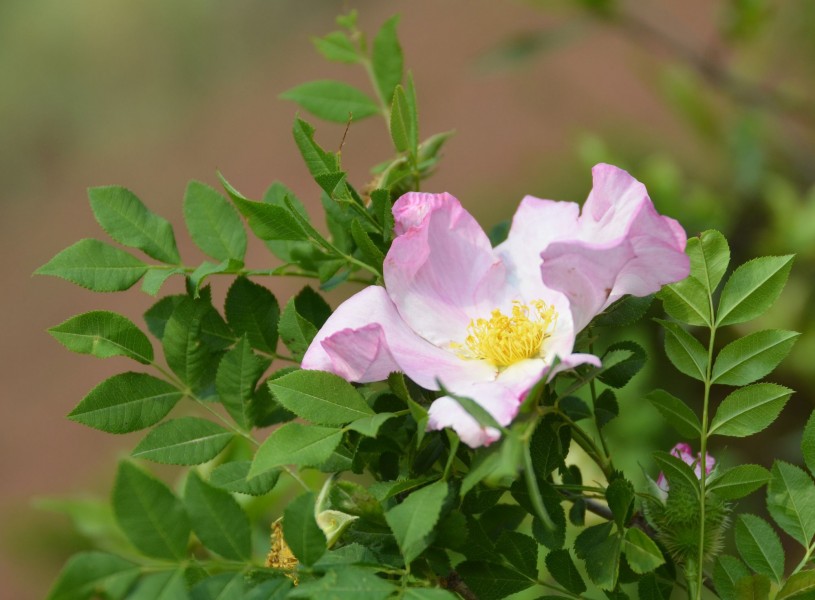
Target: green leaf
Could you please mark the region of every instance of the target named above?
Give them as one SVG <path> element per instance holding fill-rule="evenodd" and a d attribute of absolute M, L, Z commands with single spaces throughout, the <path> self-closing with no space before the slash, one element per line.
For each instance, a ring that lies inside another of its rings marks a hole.
<path fill-rule="evenodd" d="M 603 355 L 603 369 L 597 379 L 613 388 L 622 388 L 641 370 L 647 359 L 645 352 L 641 346 L 632 341 L 619 341 L 610 345 Z"/>
<path fill-rule="evenodd" d="M 704 381 L 706 377 L 708 354 L 699 341 L 679 325 L 668 321 L 657 320 L 666 331 L 665 342 L 665 351 L 672 364 L 681 372 L 697 380 Z"/>
<path fill-rule="evenodd" d="M 692 325 L 708 325 L 712 324 L 709 295 L 704 285 L 693 276 L 689 277 L 681 281 L 664 287 L 656 296 L 663 301 L 663 307 L 667 314 L 680 322 Z"/>
<path fill-rule="evenodd" d="M 618 528 L 623 529 L 630 519 L 633 511 L 634 493 L 633 485 L 629 481 L 622 477 L 618 477 L 611 482 L 606 489 L 605 494 L 608 506 L 611 511 Z"/>
<path fill-rule="evenodd" d="M 673 486 L 679 485 L 688 486 L 699 496 L 699 481 L 691 467 L 678 458 L 665 452 L 655 452 L 653 456 L 658 465 L 665 475 L 670 485 Z"/>
<path fill-rule="evenodd" d="M 70 558 L 63 568 L 48 595 L 46 600 L 84 600 L 104 593 L 113 597 L 122 597 L 137 579 L 140 573 L 140 567 L 132 562 L 105 552 L 91 551 L 76 554 Z"/>
<path fill-rule="evenodd" d="M 506 563 L 531 579 L 536 579 L 538 574 L 538 545 L 532 537 L 519 532 L 508 530 L 504 530 L 496 540 L 495 547 L 499 554 L 504 557 Z"/>
<path fill-rule="evenodd" d="M 60 252 L 47 263 L 34 272 L 39 275 L 48 275 L 62 278 L 82 287 L 99 292 L 123 291 L 133 286 L 147 271 L 148 266 L 137 258 L 120 249 L 94 239 L 83 239 Z"/>
<path fill-rule="evenodd" d="M 568 448 L 563 447 L 558 433 L 559 429 L 549 420 L 545 419 L 540 421 L 530 439 L 530 452 L 535 475 L 543 480 L 555 469 L 563 464 Z"/>
<path fill-rule="evenodd" d="M 147 556 L 164 559 L 177 560 L 186 558 L 190 529 L 189 520 L 181 502 L 166 485 L 129 462 L 124 461 L 120 463 L 113 490 L 112 503 L 116 520 L 124 533 L 134 546 Z"/>
<path fill-rule="evenodd" d="M 289 300 L 281 316 L 278 329 L 284 345 L 291 351 L 295 358 L 300 359 L 317 333 L 317 329 L 323 325 L 331 313 L 331 308 L 318 293 L 306 286 L 294 297 Z"/>
<path fill-rule="evenodd" d="M 404 600 L 458 600 L 459 597 L 453 593 L 447 590 L 439 588 L 409 588 L 404 591 L 401 597 Z"/>
<path fill-rule="evenodd" d="M 645 533 L 641 529 L 635 528 L 631 528 L 626 531 L 623 543 L 623 554 L 625 554 L 628 564 L 635 573 L 642 574 L 650 572 L 666 562 L 663 555 L 656 543 Z"/>
<path fill-rule="evenodd" d="M 791 331 L 773 330 L 766 330 L 753 333 L 735 341 L 724 347 L 717 356 L 712 373 L 713 383 L 737 386 L 746 385 L 762 378 L 774 370 L 777 365 L 788 355 L 799 334 Z"/>
<path fill-rule="evenodd" d="M 492 562 L 467 560 L 461 563 L 456 567 L 456 571 L 479 600 L 500 600 L 535 585 L 535 581 L 530 579 L 516 570 Z"/>
<path fill-rule="evenodd" d="M 752 260 L 737 268 L 725 284 L 719 303 L 717 322 L 718 327 L 748 321 L 761 315 L 772 305 L 783 289 L 792 265 L 793 255 L 777 257 L 765 257 Z"/>
<path fill-rule="evenodd" d="M 103 358 L 115 356 L 126 356 L 144 364 L 150 364 L 153 359 L 153 349 L 146 335 L 126 317 L 110 311 L 93 311 L 75 316 L 48 330 L 53 337 L 71 351 Z"/>
<path fill-rule="evenodd" d="M 601 392 L 594 403 L 594 407 L 595 419 L 599 428 L 603 428 L 609 422 L 618 416 L 619 412 L 619 406 L 614 393 L 611 389 L 606 389 Z"/>
<path fill-rule="evenodd" d="M 225 302 L 225 313 L 228 326 L 239 336 L 246 335 L 251 347 L 267 353 L 275 354 L 278 340 L 278 325 L 280 313 L 279 305 L 273 293 L 263 286 L 255 283 L 244 277 L 238 277 L 230 287 Z"/>
<path fill-rule="evenodd" d="M 88 394 L 68 416 L 72 420 L 105 432 L 119 434 L 141 430 L 157 423 L 163 419 L 181 398 L 184 394 L 170 384 L 147 374 L 128 372 L 113 376 L 101 383 Z"/>
<path fill-rule="evenodd" d="M 553 579 L 566 589 L 574 594 L 579 595 L 583 594 L 587 589 L 584 581 L 576 567 L 568 550 L 566 549 L 552 550 L 546 557 L 545 561 L 546 567 Z"/>
<path fill-rule="evenodd" d="M 404 152 L 411 151 L 417 146 L 418 140 L 417 124 L 415 120 L 415 116 L 410 109 L 407 97 L 404 90 L 401 85 L 396 86 L 391 107 L 390 122 L 390 130 L 391 136 L 395 149 L 399 152 Z"/>
<path fill-rule="evenodd" d="M 387 421 L 397 416 L 395 413 L 390 413 L 386 412 L 376 414 L 358 419 L 348 424 L 346 429 L 356 431 L 368 437 L 376 437 L 381 426 Z"/>
<path fill-rule="evenodd" d="M 240 427 L 246 430 L 251 429 L 253 425 L 252 410 L 252 401 L 256 385 L 268 365 L 268 361 L 265 366 L 251 350 L 247 337 L 242 337 L 236 346 L 225 354 L 219 363 L 215 380 L 216 390 L 221 403 L 230 415 Z"/>
<path fill-rule="evenodd" d="M 193 272 L 188 274 L 188 288 L 193 290 L 194 297 L 199 297 L 201 289 L 206 279 L 212 275 L 226 273 L 233 274 L 239 272 L 244 266 L 242 261 L 235 259 L 228 259 L 216 264 L 204 260 Z"/>
<path fill-rule="evenodd" d="M 339 30 L 328 34 L 321 38 L 312 38 L 312 41 L 319 52 L 326 58 L 333 61 L 347 63 L 357 63 L 362 60 L 357 49 L 347 35 Z"/>
<path fill-rule="evenodd" d="M 337 155 L 333 153 L 327 152 L 318 145 L 314 139 L 314 128 L 304 120 L 297 118 L 294 125 L 293 132 L 294 138 L 309 171 L 313 177 L 336 172 L 340 170 Z"/>
<path fill-rule="evenodd" d="M 783 575 L 784 567 L 784 553 L 779 538 L 771 526 L 761 518 L 751 514 L 741 514 L 736 522 L 735 529 L 736 545 L 742 558 L 755 572 L 768 576 L 779 583 Z"/>
<path fill-rule="evenodd" d="M 705 488 L 725 500 L 734 500 L 748 495 L 766 484 L 770 477 L 770 473 L 764 468 L 757 465 L 748 464 L 734 467 L 718 474 L 715 479 L 711 480 Z"/>
<path fill-rule="evenodd" d="M 337 375 L 321 371 L 299 370 L 269 382 L 270 389 L 280 404 L 300 417 L 320 425 L 344 425 L 358 419 L 371 416 L 375 414 L 362 397 L 352 385 Z"/>
<path fill-rule="evenodd" d="M 761 431 L 770 425 L 776 418 L 793 392 L 789 389 L 776 384 L 766 383 L 759 383 L 737 390 L 726 397 L 719 407 L 711 423 L 709 433 L 734 437 L 745 437 Z"/>
<path fill-rule="evenodd" d="M 815 474 L 815 412 L 813 412 L 808 420 L 804 429 L 801 446 L 803 457 L 807 466 L 811 473 Z"/>
<path fill-rule="evenodd" d="M 626 296 L 616 302 L 593 320 L 593 324 L 597 326 L 618 327 L 628 326 L 633 324 L 640 320 L 646 313 L 653 302 L 654 294 L 642 297 L 630 296 Z"/>
<path fill-rule="evenodd" d="M 717 288 L 728 267 L 730 259 L 730 251 L 726 238 L 719 232 L 715 230 L 706 230 L 699 236 L 688 239 L 686 251 L 690 258 L 691 275 L 701 282 L 708 293 L 712 294 Z"/>
<path fill-rule="evenodd" d="M 716 559 L 716 563 L 713 572 L 713 579 L 717 592 L 722 600 L 736 600 L 736 583 L 740 580 L 750 575 L 750 571 L 738 558 L 727 555 L 721 555 Z"/>
<path fill-rule="evenodd" d="M 760 575 L 753 575 L 740 579 L 736 584 L 735 589 L 736 597 L 740 600 L 769 600 L 769 595 L 771 587 L 771 582 L 767 576 L 758 574 Z"/>
<path fill-rule="evenodd" d="M 390 102 L 393 96 L 395 87 L 402 81 L 403 73 L 403 55 L 396 30 L 399 19 L 398 15 L 386 20 L 373 40 L 372 55 L 372 64 L 375 81 L 381 97 L 386 104 Z"/>
<path fill-rule="evenodd" d="M 228 201 L 212 187 L 197 181 L 190 181 L 185 192 L 183 208 L 185 222 L 195 244 L 206 254 L 220 261 L 232 258 L 243 261 L 246 252 L 247 238 L 240 219 Z"/>
<path fill-rule="evenodd" d="M 351 224 L 351 232 L 354 240 L 364 261 L 381 273 L 385 256 L 372 240 L 369 234 L 361 227 L 359 219 L 354 219 Z"/>
<path fill-rule="evenodd" d="M 117 186 L 89 188 L 90 204 L 95 217 L 102 228 L 116 241 L 126 246 L 140 249 L 152 258 L 168 264 L 177 264 L 181 263 L 172 226 L 168 221 L 149 210 L 135 194 L 126 188 Z"/>
<path fill-rule="evenodd" d="M 618 578 L 621 541 L 619 536 L 611 533 L 613 525 L 610 521 L 599 525 L 594 525 L 583 530 L 577 537 L 574 544 L 576 555 L 585 562 L 586 571 L 591 581 L 604 590 L 611 590 L 616 587 Z"/>
<path fill-rule="evenodd" d="M 384 600 L 392 596 L 396 589 L 392 584 L 366 569 L 352 566 L 346 566 L 328 571 L 320 580 L 304 582 L 290 591 L 286 598 L 323 598 L 335 600 Z"/>
<path fill-rule="evenodd" d="M 302 467 L 309 466 L 316 466 L 328 460 L 342 439 L 342 430 L 295 423 L 286 423 L 271 433 L 258 450 L 249 473 L 249 477 L 253 478 L 268 470 L 291 464 Z"/>
<path fill-rule="evenodd" d="M 240 212 L 246 220 L 250 228 L 259 239 L 269 241 L 305 241 L 309 239 L 308 235 L 299 222 L 285 206 L 280 206 L 233 197 L 233 201 Z"/>
<path fill-rule="evenodd" d="M 315 495 L 311 493 L 305 493 L 289 503 L 285 510 L 282 523 L 284 537 L 292 551 L 301 563 L 307 566 L 311 566 L 321 558 L 326 550 L 326 536 L 315 521 Z"/>
<path fill-rule="evenodd" d="M 815 485 L 809 475 L 801 469 L 785 462 L 776 460 L 773 465 L 767 491 L 767 505 L 768 511 L 779 527 L 807 549 L 815 535 Z"/>
<path fill-rule="evenodd" d="M 141 287 L 142 291 L 151 296 L 156 296 L 159 292 L 166 281 L 173 275 L 186 273 L 182 267 L 172 268 L 157 266 L 150 266 L 149 270 L 145 273 Z"/>
<path fill-rule="evenodd" d="M 141 578 L 136 588 L 127 595 L 126 600 L 189 600 L 184 567 L 175 570 L 148 574 Z"/>
<path fill-rule="evenodd" d="M 410 563 L 422 553 L 428 545 L 428 537 L 433 530 L 440 516 L 443 505 L 449 491 L 447 482 L 439 481 L 410 494 L 405 500 L 385 513 L 385 518 L 395 537 L 406 563 Z"/>
<path fill-rule="evenodd" d="M 283 99 L 292 100 L 316 116 L 331 122 L 344 123 L 354 120 L 359 120 L 378 113 L 380 109 L 374 100 L 358 89 L 343 82 L 331 80 L 321 80 L 305 83 L 290 89 L 278 96 Z"/>
<path fill-rule="evenodd" d="M 775 600 L 811 600 L 815 595 L 815 570 L 809 569 L 794 574 L 789 577 L 775 597 Z"/>
<path fill-rule="evenodd" d="M 673 587 L 673 583 L 661 585 L 655 573 L 648 573 L 639 579 L 637 590 L 639 600 L 668 600 L 665 591 L 669 595 Z"/>
<path fill-rule="evenodd" d="M 208 577 L 197 582 L 190 591 L 190 596 L 191 600 L 218 600 L 245 599 L 247 590 L 247 577 L 242 571 L 236 572 L 224 572 L 214 576 Z"/>
<path fill-rule="evenodd" d="M 248 477 L 251 466 L 251 461 L 234 461 L 222 464 L 215 468 L 210 475 L 210 483 L 215 486 L 229 491 L 255 496 L 265 495 L 274 488 L 278 480 L 280 471 L 274 470 L 267 471 L 255 477 Z"/>
<path fill-rule="evenodd" d="M 233 438 L 234 434 L 213 422 L 195 417 L 184 417 L 167 421 L 156 427 L 139 443 L 133 451 L 132 456 L 164 464 L 185 465 L 195 465 L 207 462 L 219 454 Z"/>
<path fill-rule="evenodd" d="M 203 481 L 195 471 L 191 471 L 187 478 L 184 493 L 184 503 L 195 534 L 207 548 L 228 559 L 243 561 L 248 561 L 251 557 L 251 533 L 249 519 L 243 510 L 229 492 L 214 487 Z"/>
<path fill-rule="evenodd" d="M 649 393 L 646 397 L 651 403 L 662 415 L 671 426 L 681 435 L 689 439 L 697 439 L 701 434 L 701 424 L 695 413 L 681 400 L 661 389 L 657 389 Z"/>

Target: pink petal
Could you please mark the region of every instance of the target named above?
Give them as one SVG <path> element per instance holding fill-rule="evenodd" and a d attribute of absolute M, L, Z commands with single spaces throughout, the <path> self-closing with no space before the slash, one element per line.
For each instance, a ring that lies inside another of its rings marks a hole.
<path fill-rule="evenodd" d="M 543 264 L 541 272 L 545 284 L 565 293 L 572 305 L 575 329 L 579 331 L 599 312 L 624 295 L 644 296 L 657 291 L 664 285 L 688 277 L 690 261 L 685 254 L 686 234 L 676 221 L 657 213 L 643 185 L 621 169 L 601 164 L 593 169 L 594 186 L 583 208 L 575 238 L 552 242 L 542 253 Z"/>
<path fill-rule="evenodd" d="M 507 293 L 504 266 L 494 254 L 487 236 L 478 224 L 456 199 L 448 194 L 428 194 L 408 193 L 398 199 L 393 208 L 398 236 L 394 241 L 384 263 L 384 277 L 387 290 L 402 317 L 414 332 L 438 346 L 446 347 L 452 342 L 462 342 L 471 319 L 489 313 Z"/>
<path fill-rule="evenodd" d="M 302 361 L 302 368 L 329 371 L 353 382 L 369 382 L 385 380 L 390 372 L 402 371 L 421 386 L 430 389 L 438 389 L 437 380 L 450 387 L 468 385 L 473 382 L 494 380 L 495 368 L 483 361 L 462 359 L 452 352 L 438 348 L 415 334 L 402 319 L 384 288 L 377 286 L 370 286 L 347 300 L 337 308 L 313 340 Z"/>

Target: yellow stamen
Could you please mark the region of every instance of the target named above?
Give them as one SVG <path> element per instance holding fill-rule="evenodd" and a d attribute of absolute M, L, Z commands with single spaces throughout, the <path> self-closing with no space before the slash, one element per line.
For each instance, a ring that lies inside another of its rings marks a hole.
<path fill-rule="evenodd" d="M 539 299 L 525 304 L 514 300 L 510 317 L 496 309 L 492 311 L 489 319 L 480 318 L 471 320 L 467 329 L 467 336 L 463 345 L 453 345 L 462 349 L 460 355 L 467 358 L 484 359 L 498 367 L 505 367 L 522 360 L 540 355 L 544 341 L 550 336 L 557 320 L 557 314 L 553 306 L 549 306 Z"/>

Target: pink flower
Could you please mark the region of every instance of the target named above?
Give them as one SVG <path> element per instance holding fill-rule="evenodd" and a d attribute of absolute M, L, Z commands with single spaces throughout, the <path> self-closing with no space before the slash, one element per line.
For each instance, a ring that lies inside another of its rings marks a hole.
<path fill-rule="evenodd" d="M 440 381 L 449 392 L 474 399 L 502 425 L 509 425 L 530 388 L 542 378 L 584 363 L 600 366 L 596 356 L 573 353 L 574 337 L 597 313 L 625 294 L 646 295 L 688 275 L 684 230 L 673 220 L 657 215 L 643 185 L 618 168 L 600 164 L 593 169 L 594 186 L 581 215 L 578 204 L 525 197 L 514 217 L 507 241 L 494 248 L 474 218 L 449 194 L 407 193 L 393 205 L 396 237 L 384 261 L 384 287 L 370 286 L 343 303 L 322 327 L 303 358 L 302 368 L 329 371 L 355 383 L 384 380 L 392 371 L 401 371 L 426 389 L 438 390 Z M 471 448 L 489 444 L 500 437 L 497 429 L 480 426 L 454 399 L 446 395 L 434 401 L 429 410 L 429 429 L 452 427 Z M 551 368 L 557 356 L 559 366 Z"/>
<path fill-rule="evenodd" d="M 677 443 L 669 453 L 678 458 L 688 465 L 692 467 L 697 478 L 701 478 L 701 453 L 697 453 L 694 457 L 692 447 L 686 443 Z M 669 484 L 664 474 L 660 471 L 656 484 L 661 491 L 667 493 L 669 490 Z M 712 471 L 716 463 L 715 458 L 706 452 L 705 467 L 705 472 L 708 476 Z"/>

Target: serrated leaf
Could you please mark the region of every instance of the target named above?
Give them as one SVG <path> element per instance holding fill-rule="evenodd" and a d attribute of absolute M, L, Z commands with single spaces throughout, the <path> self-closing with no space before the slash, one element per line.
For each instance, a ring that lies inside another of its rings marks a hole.
<path fill-rule="evenodd" d="M 356 63 L 362 61 L 357 49 L 347 35 L 343 32 L 339 31 L 334 31 L 320 38 L 312 38 L 312 41 L 317 49 L 323 56 L 329 60 L 346 63 Z"/>
<path fill-rule="evenodd" d="M 641 370 L 645 363 L 647 358 L 644 350 L 640 345 L 632 341 L 619 341 L 609 346 L 603 356 L 603 371 L 597 376 L 600 381 L 614 388 L 622 388 Z"/>
<path fill-rule="evenodd" d="M 734 467 L 718 474 L 715 479 L 711 480 L 705 488 L 725 500 L 734 500 L 748 495 L 766 484 L 770 477 L 770 473 L 764 468 L 758 465 L 747 464 Z"/>
<path fill-rule="evenodd" d="M 619 406 L 613 391 L 607 388 L 601 392 L 595 401 L 594 408 L 595 419 L 599 428 L 603 428 L 609 422 L 619 415 Z"/>
<path fill-rule="evenodd" d="M 238 272 L 245 266 L 241 260 L 233 259 L 227 259 L 217 264 L 207 261 L 203 261 L 193 272 L 188 274 L 187 278 L 188 289 L 192 288 L 194 297 L 199 297 L 201 289 L 206 279 L 212 275 L 226 273 L 233 274 Z"/>
<path fill-rule="evenodd" d="M 60 252 L 47 263 L 34 272 L 39 275 L 48 275 L 62 278 L 82 287 L 99 292 L 107 292 L 122 291 L 130 288 L 144 275 L 148 268 L 144 262 L 122 250 L 95 239 L 83 239 Z"/>
<path fill-rule="evenodd" d="M 295 141 L 310 173 L 315 177 L 328 173 L 336 172 L 340 170 L 337 156 L 333 153 L 327 152 L 320 147 L 314 139 L 314 128 L 304 120 L 297 118 L 294 125 L 293 132 Z"/>
<path fill-rule="evenodd" d="M 291 464 L 302 467 L 319 465 L 328 459 L 342 440 L 342 430 L 297 423 L 286 423 L 271 433 L 258 450 L 249 473 L 249 477 L 255 477 L 268 470 Z"/>
<path fill-rule="evenodd" d="M 114 597 L 122 597 L 140 575 L 140 567 L 132 562 L 105 552 L 92 551 L 78 553 L 71 557 L 62 569 L 48 595 L 46 600 L 83 600 L 104 592 Z"/>
<path fill-rule="evenodd" d="M 545 562 L 548 571 L 555 581 L 574 594 L 579 595 L 586 591 L 587 588 L 583 579 L 576 567 L 570 553 L 567 549 L 552 550 L 546 557 Z"/>
<path fill-rule="evenodd" d="M 246 576 L 242 571 L 236 572 L 225 572 L 200 580 L 194 585 L 190 591 L 191 600 L 218 600 L 245 599 L 247 590 L 247 581 Z"/>
<path fill-rule="evenodd" d="M 233 202 L 246 220 L 250 228 L 259 239 L 267 241 L 305 241 L 309 239 L 308 235 L 299 222 L 285 206 L 280 206 L 237 198 L 233 198 Z"/>
<path fill-rule="evenodd" d="M 775 600 L 811 600 L 815 595 L 815 570 L 809 569 L 791 575 L 786 581 L 775 597 Z"/>
<path fill-rule="evenodd" d="M 757 258 L 746 263 L 735 270 L 724 286 L 718 307 L 717 326 L 723 326 L 748 321 L 761 315 L 772 305 L 783 289 L 793 262 L 793 256 L 786 256 Z"/>
<path fill-rule="evenodd" d="M 168 221 L 149 210 L 135 194 L 126 188 L 118 186 L 89 188 L 89 195 L 91 208 L 100 226 L 115 240 L 123 245 L 140 249 L 154 259 L 170 264 L 180 264 L 180 259 L 172 226 Z"/>
<path fill-rule="evenodd" d="M 375 82 L 381 97 L 387 105 L 393 97 L 395 87 L 402 81 L 403 73 L 403 55 L 396 30 L 399 20 L 399 16 L 393 16 L 385 22 L 375 36 L 372 47 L 372 65 Z"/>
<path fill-rule="evenodd" d="M 672 455 L 665 452 L 655 452 L 653 456 L 658 465 L 665 475 L 670 485 L 678 485 L 689 486 L 699 497 L 699 481 L 691 467 L 680 459 Z"/>
<path fill-rule="evenodd" d="M 385 256 L 382 252 L 371 239 L 369 235 L 362 227 L 358 219 L 352 220 L 351 229 L 352 236 L 365 262 L 376 269 L 381 274 L 383 266 Z"/>
<path fill-rule="evenodd" d="M 770 579 L 765 575 L 757 574 L 743 578 L 736 582 L 735 591 L 738 600 L 769 600 L 769 595 L 771 587 Z"/>
<path fill-rule="evenodd" d="M 190 181 L 185 192 L 183 208 L 185 223 L 194 242 L 204 253 L 220 261 L 232 259 L 243 260 L 246 252 L 247 240 L 243 225 L 235 210 L 224 197 L 213 188 L 200 182 Z"/>
<path fill-rule="evenodd" d="M 146 335 L 126 317 L 110 311 L 93 311 L 75 316 L 48 330 L 51 335 L 71 351 L 103 358 L 114 356 L 126 356 L 144 364 L 151 364 L 153 357 L 153 349 Z"/>
<path fill-rule="evenodd" d="M 811 473 L 815 474 L 815 411 L 810 416 L 805 426 L 802 438 L 801 448 L 804 460 Z"/>
<path fill-rule="evenodd" d="M 349 383 L 340 377 L 331 373 L 321 371 L 299 370 L 269 382 L 270 389 L 279 403 L 292 412 L 303 418 L 320 425 L 344 425 L 358 419 L 368 417 L 375 414 L 355 388 Z"/>
<path fill-rule="evenodd" d="M 616 302 L 593 320 L 593 325 L 600 326 L 619 327 L 632 325 L 641 319 L 646 313 L 653 302 L 654 294 L 642 297 L 632 296 L 626 296 Z"/>
<path fill-rule="evenodd" d="M 519 532 L 507 530 L 502 532 L 496 541 L 495 546 L 498 553 L 505 558 L 506 563 L 531 579 L 537 579 L 538 569 L 537 565 L 538 561 L 538 545 L 532 537 Z"/>
<path fill-rule="evenodd" d="M 310 567 L 322 557 L 326 550 L 326 536 L 315 521 L 315 494 L 306 492 L 289 503 L 284 512 L 282 525 L 285 539 L 292 551 L 301 563 Z"/>
<path fill-rule="evenodd" d="M 738 558 L 727 555 L 722 555 L 717 558 L 713 573 L 713 579 L 717 592 L 722 600 L 736 600 L 736 583 L 740 580 L 750 575 L 750 571 Z"/>
<path fill-rule="evenodd" d="M 706 376 L 708 353 L 697 339 L 675 322 L 657 320 L 666 331 L 665 342 L 665 351 L 672 364 L 681 372 L 697 380 L 704 381 Z"/>
<path fill-rule="evenodd" d="M 403 88 L 400 85 L 396 86 L 392 101 L 390 119 L 390 128 L 391 138 L 394 144 L 395 149 L 399 152 L 405 152 L 414 149 L 418 143 L 417 138 L 417 125 L 409 106 L 407 97 Z"/>
<path fill-rule="evenodd" d="M 184 502 L 194 533 L 207 548 L 228 559 L 247 561 L 251 558 L 251 533 L 249 519 L 243 510 L 230 493 L 207 484 L 194 470 L 188 474 L 184 492 Z"/>
<path fill-rule="evenodd" d="M 737 390 L 726 397 L 719 407 L 710 425 L 709 433 L 734 437 L 745 437 L 763 430 L 775 420 L 793 392 L 789 389 L 779 385 L 767 383 L 759 383 Z"/>
<path fill-rule="evenodd" d="M 648 573 L 639 579 L 637 588 L 638 600 L 669 600 L 664 592 L 666 585 L 664 584 L 661 586 L 655 573 Z M 670 586 L 667 591 L 669 595 L 673 584 L 669 584 Z"/>
<path fill-rule="evenodd" d="M 348 424 L 346 429 L 356 431 L 368 437 L 376 437 L 379 430 L 385 422 L 397 416 L 395 413 L 389 413 L 385 412 L 376 414 L 358 419 Z"/>
<path fill-rule="evenodd" d="M 151 266 L 143 277 L 141 290 L 151 296 L 156 296 L 159 292 L 164 284 L 172 275 L 181 274 L 185 274 L 184 269 L 180 267 L 176 268 L 170 268 L 159 266 Z"/>
<path fill-rule="evenodd" d="M 689 277 L 679 282 L 663 287 L 657 296 L 662 300 L 664 309 L 668 315 L 681 322 L 692 325 L 710 325 L 712 321 L 710 307 L 710 301 L 708 293 L 704 285 L 693 276 Z"/>
<path fill-rule="evenodd" d="M 133 451 L 132 456 L 164 464 L 183 465 L 195 465 L 207 462 L 219 454 L 234 437 L 234 433 L 211 421 L 195 417 L 184 417 L 167 421 L 156 427 L 139 443 Z"/>
<path fill-rule="evenodd" d="M 255 496 L 264 495 L 272 490 L 278 481 L 280 471 L 276 470 L 267 471 L 255 477 L 248 477 L 251 466 L 251 461 L 232 461 L 220 465 L 214 469 L 210 475 L 210 483 L 215 486 L 229 491 Z"/>
<path fill-rule="evenodd" d="M 278 326 L 280 310 L 277 300 L 270 290 L 243 277 L 239 277 L 230 287 L 225 302 L 225 313 L 228 325 L 238 336 L 246 335 L 251 347 L 271 354 L 275 353 L 278 339 Z"/>
<path fill-rule="evenodd" d="M 602 524 L 589 527 L 583 530 L 575 540 L 575 551 L 577 556 L 585 562 L 587 573 L 591 581 L 604 590 L 611 590 L 616 587 L 619 573 L 619 562 L 621 546 L 621 540 L 619 536 L 611 533 L 613 525 L 610 521 Z"/>
<path fill-rule="evenodd" d="M 765 575 L 779 582 L 783 576 L 784 566 L 784 553 L 778 536 L 769 524 L 758 516 L 742 513 L 736 521 L 735 530 L 736 545 L 744 562 L 757 573 Z"/>
<path fill-rule="evenodd" d="M 642 574 L 650 572 L 665 563 L 665 558 L 656 543 L 645 533 L 640 529 L 632 527 L 626 531 L 623 543 L 623 553 L 626 557 L 628 564 L 635 573 Z"/>
<path fill-rule="evenodd" d="M 658 389 L 649 393 L 646 397 L 651 403 L 662 415 L 671 426 L 681 435 L 690 439 L 697 439 L 701 434 L 701 424 L 695 413 L 681 400 L 663 390 Z"/>
<path fill-rule="evenodd" d="M 427 536 L 431 533 L 439 519 L 443 505 L 449 490 L 447 482 L 439 481 L 410 494 L 405 500 L 385 513 L 385 518 L 395 537 L 406 563 L 410 563 L 424 551 L 428 544 Z"/>
<path fill-rule="evenodd" d="M 773 330 L 766 330 L 750 334 L 727 345 L 720 351 L 713 366 L 712 377 L 713 383 L 737 386 L 747 385 L 762 378 L 774 370 L 777 365 L 788 355 L 799 334 L 791 331 Z"/>
<path fill-rule="evenodd" d="M 719 232 L 715 230 L 706 230 L 698 237 L 689 238 L 686 251 L 690 259 L 691 275 L 701 282 L 706 290 L 711 294 L 715 291 L 727 269 L 730 259 L 730 251 L 726 238 Z"/>
<path fill-rule="evenodd" d="M 800 468 L 785 462 L 777 460 L 773 465 L 767 489 L 767 507 L 768 511 L 779 527 L 807 549 L 815 535 L 815 484 L 810 476 Z"/>
<path fill-rule="evenodd" d="M 360 567 L 346 566 L 328 571 L 323 577 L 315 581 L 310 581 L 302 583 L 288 593 L 287 598 L 330 598 L 338 600 L 384 600 L 392 595 L 396 590 L 395 586 L 369 570 Z"/>
<path fill-rule="evenodd" d="M 251 429 L 253 425 L 252 409 L 252 401 L 256 385 L 269 363 L 264 364 L 251 350 L 247 337 L 242 337 L 236 346 L 225 354 L 218 365 L 215 381 L 216 389 L 220 401 L 230 415 L 242 429 Z"/>
<path fill-rule="evenodd" d="M 188 600 L 189 598 L 184 567 L 175 570 L 148 574 L 142 577 L 137 586 L 127 595 L 126 600 Z"/>
<path fill-rule="evenodd" d="M 340 123 L 359 120 L 378 113 L 380 110 L 376 102 L 363 92 L 353 86 L 339 81 L 329 80 L 319 80 L 305 83 L 290 89 L 280 94 L 280 98 L 293 101 L 316 116 L 331 122 Z"/>
<path fill-rule="evenodd" d="M 127 433 L 140 430 L 155 424 L 165 417 L 183 395 L 178 389 L 166 382 L 146 374 L 129 372 L 116 375 L 104 381 L 90 392 L 68 416 L 72 420 L 109 433 Z"/>
<path fill-rule="evenodd" d="M 124 533 L 134 546 L 147 556 L 165 559 L 182 559 L 186 557 L 190 530 L 189 520 L 181 502 L 166 485 L 126 460 L 120 463 L 113 490 L 112 503 L 116 520 Z"/>
<path fill-rule="evenodd" d="M 622 477 L 618 477 L 611 482 L 606 489 L 605 494 L 608 506 L 612 513 L 614 520 L 618 527 L 622 530 L 632 516 L 634 497 L 635 497 L 633 485 L 629 481 Z"/>
<path fill-rule="evenodd" d="M 479 600 L 500 600 L 535 585 L 535 581 L 515 570 L 493 562 L 468 560 L 461 563 L 456 567 L 456 571 L 468 586 L 476 595 Z"/>

